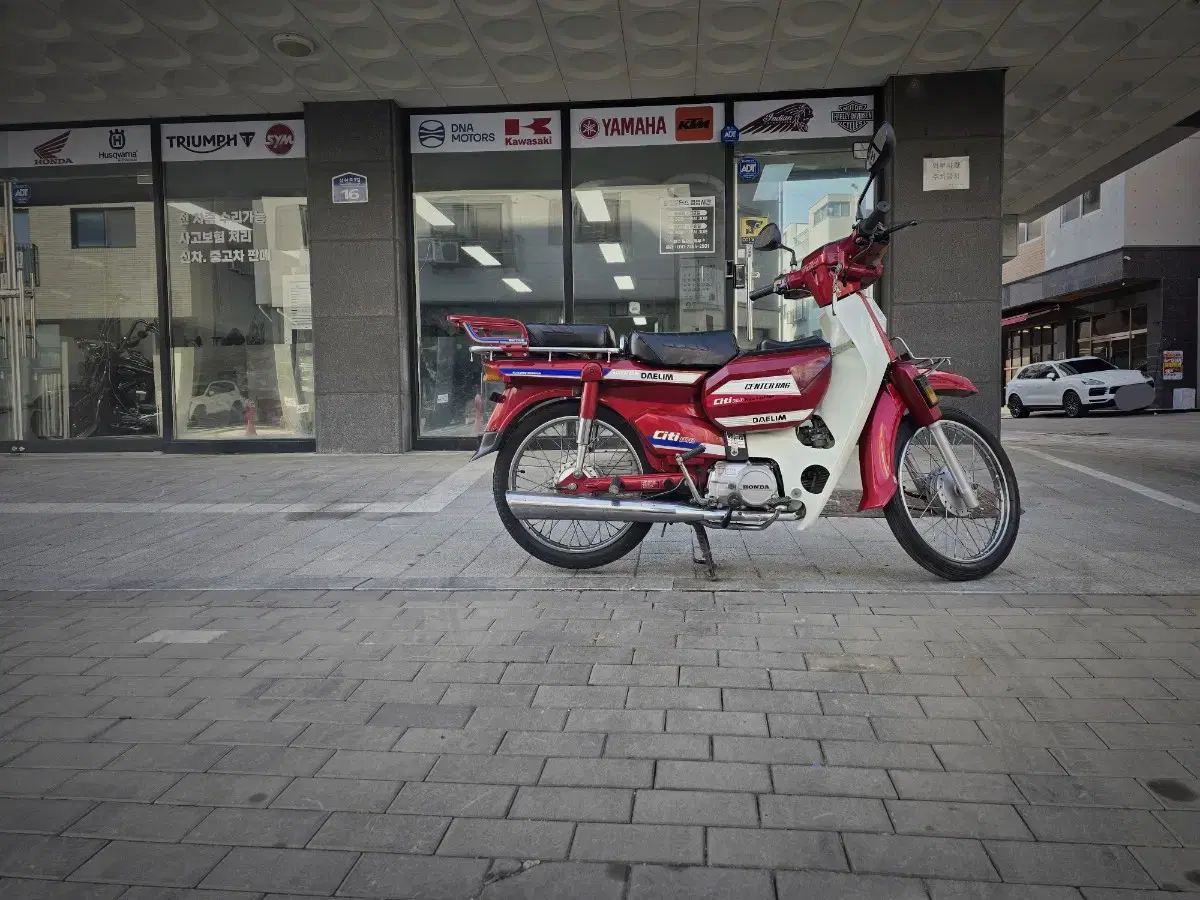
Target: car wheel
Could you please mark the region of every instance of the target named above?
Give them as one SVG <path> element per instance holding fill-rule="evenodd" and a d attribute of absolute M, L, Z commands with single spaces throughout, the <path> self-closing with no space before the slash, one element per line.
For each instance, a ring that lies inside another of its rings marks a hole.
<path fill-rule="evenodd" d="M 1069 418 L 1080 418 L 1087 414 L 1087 408 L 1082 402 L 1078 394 L 1074 391 L 1067 391 L 1063 400 L 1063 407 L 1065 415 Z"/>
<path fill-rule="evenodd" d="M 231 407 L 230 414 L 231 424 L 236 424 L 239 422 L 244 420 L 244 406 L 241 401 L 235 401 Z"/>
<path fill-rule="evenodd" d="M 1016 394 L 1012 394 L 1008 399 L 1007 405 L 1011 417 L 1015 419 L 1020 419 L 1028 417 L 1030 412 L 1024 405 L 1021 400 Z"/>

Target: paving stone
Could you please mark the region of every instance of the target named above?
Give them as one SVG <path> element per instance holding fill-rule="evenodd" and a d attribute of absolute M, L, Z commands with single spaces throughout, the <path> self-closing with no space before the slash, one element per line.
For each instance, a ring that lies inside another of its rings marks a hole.
<path fill-rule="evenodd" d="M 511 755 L 571 757 L 600 757 L 604 746 L 606 735 L 581 732 L 560 733 L 556 732 L 536 731 L 529 732 L 509 731 L 504 737 L 497 752 L 503 755 Z"/>
<path fill-rule="evenodd" d="M 1046 721 L 1105 722 L 1143 722 L 1141 717 L 1125 700 L 1083 699 L 1062 699 L 1026 698 L 1023 703 L 1036 720 Z"/>
<path fill-rule="evenodd" d="M 571 709 L 567 716 L 565 727 L 567 731 L 583 731 L 601 733 L 628 732 L 663 732 L 667 713 L 663 710 L 584 709 Z"/>
<path fill-rule="evenodd" d="M 991 743 L 1005 745 L 1021 745 L 1041 747 L 1060 747 L 1103 748 L 1104 744 L 1093 730 L 1083 723 L 1069 722 L 984 722 L 979 725 Z"/>
<path fill-rule="evenodd" d="M 271 804 L 272 808 L 315 810 L 340 810 L 370 812 L 385 812 L 398 794 L 398 786 L 395 782 L 336 778 L 295 778 Z"/>
<path fill-rule="evenodd" d="M 489 784 L 505 784 L 516 785 L 536 783 L 546 761 L 536 757 L 510 756 L 461 755 L 448 755 L 440 758 L 426 777 L 431 781 L 438 781 Z M 580 760 L 562 760 L 563 763 L 580 762 L 595 762 Z"/>
<path fill-rule="evenodd" d="M 977 744 L 987 743 L 987 739 L 976 723 L 971 721 L 954 719 L 892 718 L 874 718 L 870 721 L 879 740 L 918 743 L 954 743 Z"/>
<path fill-rule="evenodd" d="M 508 812 L 508 818 L 604 822 L 629 822 L 633 800 L 633 792 L 629 790 L 601 788 L 549 787 L 524 786 L 518 789 L 516 798 Z"/>
<path fill-rule="evenodd" d="M 666 731 L 673 732 L 708 734 L 749 735 L 768 736 L 767 714 L 760 712 L 723 712 L 719 711 L 670 709 L 667 713 Z"/>
<path fill-rule="evenodd" d="M 71 874 L 71 880 L 76 881 L 169 887 L 195 887 L 227 853 L 227 848 L 155 843 L 112 841 Z"/>
<path fill-rule="evenodd" d="M 952 771 L 1014 773 L 1021 774 L 1062 774 L 1062 769 L 1054 758 L 1046 749 L 1021 747 L 979 747 L 967 745 L 938 744 L 934 749 L 946 769 Z"/>
<path fill-rule="evenodd" d="M 517 788 L 503 785 L 488 785 L 410 782 L 405 784 L 387 811 L 393 814 L 419 814 L 456 817 L 502 818 L 507 813 Z"/>
<path fill-rule="evenodd" d="M 844 871 L 848 868 L 836 833 L 815 831 L 709 828 L 708 833 L 708 859 L 710 865 L 784 869 L 812 869 Z"/>
<path fill-rule="evenodd" d="M 817 671 L 799 671 L 791 669 L 772 670 L 771 669 L 771 686 L 777 691 L 790 691 L 852 693 L 866 693 L 862 676 L 856 673 Z"/>
<path fill-rule="evenodd" d="M 580 823 L 576 828 L 571 854 L 571 859 L 621 862 L 625 863 L 654 862 L 669 864 L 702 864 L 704 860 L 704 829 L 696 826 Z"/>
<path fill-rule="evenodd" d="M 537 687 L 532 700 L 532 705 L 536 707 L 555 707 L 572 709 L 581 708 L 610 709 L 619 709 L 625 706 L 627 693 L 629 689 L 623 686 L 571 686 L 550 685 Z M 530 690 L 535 690 L 531 685 Z"/>
<path fill-rule="evenodd" d="M 283 776 L 215 774 L 190 773 L 183 776 L 178 782 L 159 798 L 163 803 L 235 807 L 266 807 L 289 783 L 290 778 Z"/>
<path fill-rule="evenodd" d="M 267 722 L 284 710 L 288 705 L 288 700 L 266 700 L 243 698 L 212 698 L 206 699 L 192 698 L 194 703 L 185 714 L 184 719 L 203 722 L 224 721 Z"/>
<path fill-rule="evenodd" d="M 932 878 L 952 878 L 985 881 L 999 880 L 982 846 L 978 841 L 937 837 L 919 837 L 892 835 L 847 834 L 843 837 L 851 865 L 856 872 L 905 875 Z M 1021 843 L 1012 846 L 1027 846 Z"/>
<path fill-rule="evenodd" d="M 625 888 L 625 868 L 621 865 L 607 865 L 599 863 L 540 863 L 530 868 L 518 871 L 511 875 L 493 868 L 488 877 L 497 879 L 488 883 L 479 900 L 527 900 L 541 896 L 553 896 L 558 900 L 622 900 Z"/>
<path fill-rule="evenodd" d="M 654 779 L 654 787 L 662 789 L 692 789 L 701 790 L 767 792 L 772 791 L 770 774 L 766 765 L 742 763 L 706 762 L 663 760 L 658 762 Z"/>
<path fill-rule="evenodd" d="M 404 728 L 372 725 L 361 725 L 351 726 L 316 723 L 304 729 L 302 733 L 291 742 L 294 746 L 330 750 L 384 751 L 391 749 L 403 734 Z"/>
<path fill-rule="evenodd" d="M 350 696 L 348 702 L 359 704 L 375 704 L 387 702 L 412 705 L 426 705 L 437 704 L 449 691 L 448 685 L 439 681 L 414 683 L 399 681 L 375 680 L 366 680 Z"/>
<path fill-rule="evenodd" d="M 780 793 L 787 794 L 889 798 L 894 798 L 896 793 L 886 771 L 881 769 L 842 768 L 819 766 L 774 765 L 771 769 L 775 790 Z"/>
<path fill-rule="evenodd" d="M 908 717 L 924 719 L 925 715 L 915 697 L 904 696 L 874 695 L 863 693 L 833 693 L 821 692 L 820 697 L 821 707 L 826 715 L 833 716 Z"/>
<path fill-rule="evenodd" d="M 330 895 L 337 889 L 357 859 L 356 853 L 323 850 L 250 848 L 236 847 L 230 851 L 203 881 L 201 887 L 212 889 L 314 893 Z"/>
<path fill-rule="evenodd" d="M 906 800 L 934 800 L 961 801 L 973 803 L 1022 803 L 1024 799 L 1010 776 L 1003 774 L 985 774 L 950 772 L 936 772 L 893 770 L 890 775 L 899 797 Z"/>
<path fill-rule="evenodd" d="M 1109 747 L 1115 750 L 1142 749 L 1200 749 L 1200 725 L 1186 725 L 1144 724 L 1140 725 L 1093 722 L 1088 724 L 1104 742 Z"/>
<path fill-rule="evenodd" d="M 329 750 L 304 749 L 295 747 L 240 746 L 232 749 L 209 769 L 214 773 L 262 774 L 273 774 L 295 776 L 313 776 L 334 753 Z"/>
<path fill-rule="evenodd" d="M 1182 765 L 1165 751 L 1143 750 L 1135 751 L 1056 748 L 1053 753 L 1067 773 L 1074 775 L 1109 775 L 1122 777 L 1188 779 L 1192 776 Z"/>
<path fill-rule="evenodd" d="M 679 685 L 690 687 L 755 688 L 767 689 L 772 686 L 768 671 L 764 669 L 707 666 L 703 667 L 693 666 L 683 666 L 679 673 Z"/>
<path fill-rule="evenodd" d="M 153 805 L 108 802 L 101 804 L 67 829 L 66 833 L 74 836 L 118 840 L 178 842 L 211 811 L 206 807 Z"/>
<path fill-rule="evenodd" d="M 743 737 L 718 736 L 713 737 L 713 760 L 733 762 L 768 763 L 821 763 L 822 757 L 819 746 L 815 741 L 811 741 L 777 738 Z"/>
<path fill-rule="evenodd" d="M 730 897 L 742 900 L 776 900 L 770 873 L 763 871 L 693 867 L 673 867 L 640 865 L 634 866 L 629 885 L 628 900 L 725 900 Z M 596 894 L 597 900 L 604 895 Z"/>
<path fill-rule="evenodd" d="M 724 710 L 787 713 L 816 715 L 822 713 L 816 694 L 796 691 L 737 689 L 722 689 Z M 696 688 L 686 690 L 709 690 Z"/>
<path fill-rule="evenodd" d="M 758 826 L 758 813 L 755 798 L 752 794 L 741 794 L 712 791 L 639 790 L 633 812 L 633 822 L 693 825 L 703 825 Z"/>
<path fill-rule="evenodd" d="M 253 744 L 286 746 L 296 739 L 306 729 L 302 722 L 225 722 L 217 721 L 193 739 L 194 742 L 203 743 L 232 744 Z"/>
<path fill-rule="evenodd" d="M 781 713 L 768 713 L 767 717 L 770 735 L 776 737 L 843 740 L 874 740 L 876 736 L 872 728 L 870 719 L 864 717 L 809 715 L 801 715 Z"/>
<path fill-rule="evenodd" d="M 931 900 L 1078 900 L 1079 892 L 1073 888 L 1038 885 L 1014 885 L 974 882 L 932 880 L 928 882 Z M 1138 893 L 1136 900 L 1150 900 L 1154 899 Z M 1132 896 L 1126 900 L 1135 900 Z"/>
<path fill-rule="evenodd" d="M 562 731 L 567 721 L 568 711 L 561 708 L 543 708 L 490 707 L 475 709 L 464 727 L 470 729 L 493 730 L 546 731 Z M 608 729 L 596 729 L 580 728 L 575 730 L 603 732 Z M 577 712 L 588 712 L 586 709 Z"/>
<path fill-rule="evenodd" d="M 566 857 L 575 827 L 574 823 L 512 819 L 500 820 L 466 818 L 453 820 L 437 850 L 438 856 L 455 856 L 533 859 L 562 859 Z M 582 825 L 578 827 L 598 827 Z"/>
<path fill-rule="evenodd" d="M 9 764 L 17 767 L 34 768 L 99 769 L 130 748 L 130 745 L 53 742 L 44 742 L 34 746 L 12 760 Z"/>
<path fill-rule="evenodd" d="M 101 770 L 78 773 L 53 788 L 42 788 L 54 796 L 83 799 L 147 802 L 154 801 L 176 783 L 182 777 L 177 773 L 142 772 Z M 22 771 L 13 768 L 11 772 Z"/>
<path fill-rule="evenodd" d="M 942 764 L 928 744 L 909 744 L 889 742 L 854 742 L 822 741 L 821 745 L 826 761 L 832 766 L 854 766 L 867 767 L 942 770 Z"/>
<path fill-rule="evenodd" d="M 490 754 L 495 752 L 504 735 L 502 731 L 468 730 L 439 728 L 409 727 L 394 748 L 398 751 L 422 753 L 461 753 Z"/>
<path fill-rule="evenodd" d="M 117 724 L 116 719 L 90 718 L 45 717 L 32 719 L 7 734 L 4 740 L 13 741 L 37 742 L 44 741 L 88 741 Z"/>
<path fill-rule="evenodd" d="M 317 773 L 320 777 L 373 779 L 403 781 L 420 781 L 427 775 L 437 759 L 436 754 L 367 751 L 337 750 Z"/>
<path fill-rule="evenodd" d="M 115 900 L 119 895 L 134 900 L 157 900 L 157 896 L 150 896 L 131 893 L 135 888 L 127 892 L 124 885 L 101 885 L 25 879 L 0 878 L 0 896 L 8 900 Z M 251 898 L 237 898 L 237 900 L 251 900 Z M 225 898 L 212 898 L 212 900 L 225 900 Z"/>
<path fill-rule="evenodd" d="M 1167 826 L 1181 844 L 1187 847 L 1200 847 L 1200 812 L 1185 810 L 1169 810 L 1156 813 L 1157 818 Z"/>
<path fill-rule="evenodd" d="M 275 809 L 216 809 L 183 838 L 190 843 L 283 848 L 288 847 L 304 847 L 329 815 L 322 811 L 279 810 Z"/>
<path fill-rule="evenodd" d="M 478 896 L 488 864 L 486 860 L 404 856 L 391 854 L 364 853 L 358 860 L 340 888 L 339 894 L 344 896 L 412 900 L 458 900 Z"/>
<path fill-rule="evenodd" d="M 776 879 L 779 900 L 812 900 L 816 898 L 836 898 L 840 900 L 929 900 L 921 880 L 888 876 L 821 872 L 778 872 Z"/>
<path fill-rule="evenodd" d="M 1132 778 L 1085 776 L 1015 775 L 1012 779 L 1030 804 L 1083 807 L 1107 807 L 1157 809 L 1160 804 L 1139 782 Z"/>
<path fill-rule="evenodd" d="M 104 846 L 104 841 L 73 838 L 18 834 L 0 834 L 0 875 L 18 878 L 37 878 L 62 879 L 75 870 Z"/>
<path fill-rule="evenodd" d="M 90 802 L 59 799 L 0 799 L 0 831 L 57 835 L 94 807 Z"/>
<path fill-rule="evenodd" d="M 95 712 L 98 717 L 142 719 L 151 718 L 176 719 L 204 701 L 197 698 L 114 698 Z"/>
<path fill-rule="evenodd" d="M 925 715 L 931 718 L 951 718 L 981 720 L 1003 720 L 1007 719 L 1031 721 L 1032 716 L 1019 700 L 1011 697 L 920 697 L 919 702 Z"/>
<path fill-rule="evenodd" d="M 556 786 L 635 788 L 649 788 L 653 782 L 655 762 L 648 760 L 624 759 L 547 759 L 538 784 Z"/>
<path fill-rule="evenodd" d="M 773 796 L 765 795 L 758 798 L 763 827 L 769 828 L 886 832 L 892 831 L 892 826 L 882 802 L 876 799 L 858 799 L 838 797 L 806 796 Z"/>
<path fill-rule="evenodd" d="M 604 755 L 608 757 L 621 758 L 706 760 L 710 758 L 710 738 L 703 734 L 655 734 L 620 733 L 608 735 L 604 743 Z"/>
<path fill-rule="evenodd" d="M 451 819 L 424 815 L 407 815 L 334 812 L 308 844 L 309 848 L 343 850 L 393 852 L 409 854 L 432 854 L 437 847 Z"/>
<path fill-rule="evenodd" d="M 989 854 L 1005 882 L 1077 886 L 1154 887 L 1154 884 L 1126 849 L 1119 847 L 1066 844 L 988 841 L 986 845 Z"/>
<path fill-rule="evenodd" d="M 1174 837 L 1149 811 L 1141 810 L 1105 809 L 1102 814 L 1089 809 L 1065 807 L 1029 806 L 1020 808 L 1021 815 L 1039 841 L 1070 843 L 1113 844 L 1148 846 L 1172 846 L 1178 843 Z"/>
<path fill-rule="evenodd" d="M 887 810 L 898 834 L 933 835 L 952 837 L 1030 840 L 1032 836 L 1013 806 L 967 802 L 941 802 L 898 800 L 887 802 Z"/>

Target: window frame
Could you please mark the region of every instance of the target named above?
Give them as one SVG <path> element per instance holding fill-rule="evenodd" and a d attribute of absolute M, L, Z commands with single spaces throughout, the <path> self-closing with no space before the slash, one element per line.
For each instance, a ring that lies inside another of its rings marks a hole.
<path fill-rule="evenodd" d="M 135 206 L 83 206 L 81 207 L 70 207 L 71 250 L 137 249 L 137 222 Z M 101 219 L 103 234 L 103 244 L 79 244 L 79 214 L 98 214 Z M 114 244 L 110 242 L 111 230 L 108 217 L 113 213 L 128 213 L 133 220 L 130 232 L 133 238 L 133 244 Z"/>
<path fill-rule="evenodd" d="M 1098 185 L 1083 192 L 1080 196 L 1081 217 L 1089 215 L 1102 210 L 1102 198 L 1101 187 Z M 1095 199 L 1094 204 L 1089 210 L 1088 205 L 1088 196 L 1094 194 Z"/>
<path fill-rule="evenodd" d="M 1070 199 L 1060 207 L 1060 224 L 1064 224 L 1077 220 L 1082 217 L 1082 194 Z M 1068 214 L 1073 204 L 1074 206 L 1074 214 Z"/>

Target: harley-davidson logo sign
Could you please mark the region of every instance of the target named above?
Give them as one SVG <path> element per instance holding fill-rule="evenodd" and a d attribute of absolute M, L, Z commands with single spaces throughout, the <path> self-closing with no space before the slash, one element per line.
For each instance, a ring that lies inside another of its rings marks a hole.
<path fill-rule="evenodd" d="M 867 103 L 852 100 L 838 106 L 831 114 L 831 121 L 849 133 L 857 133 L 873 121 L 873 112 Z"/>
<path fill-rule="evenodd" d="M 742 134 L 782 134 L 790 132 L 806 132 L 814 114 L 812 107 L 807 102 L 796 102 L 773 110 L 757 118 L 740 129 Z"/>

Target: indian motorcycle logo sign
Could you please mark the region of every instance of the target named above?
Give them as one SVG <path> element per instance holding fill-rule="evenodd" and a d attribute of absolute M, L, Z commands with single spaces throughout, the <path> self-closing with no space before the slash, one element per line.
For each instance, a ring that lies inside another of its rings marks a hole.
<path fill-rule="evenodd" d="M 576 110 L 572 114 L 573 129 L 578 139 L 577 146 L 596 147 L 655 145 L 689 142 L 713 142 L 718 131 L 716 108 L 710 105 L 698 106 L 665 106 Z"/>
<path fill-rule="evenodd" d="M 784 134 L 792 132 L 808 132 L 810 123 L 814 116 L 813 108 L 806 102 L 795 102 L 766 113 L 740 128 L 742 135 L 770 134 Z"/>

